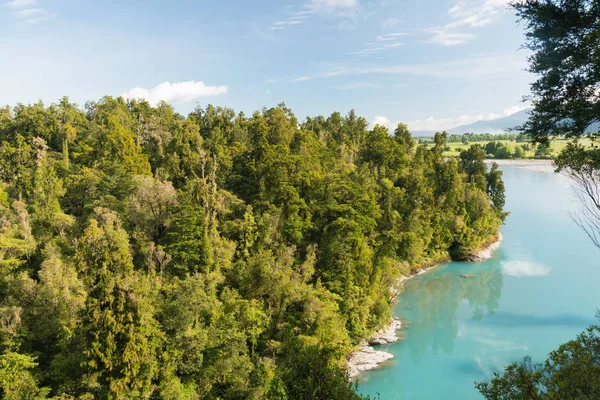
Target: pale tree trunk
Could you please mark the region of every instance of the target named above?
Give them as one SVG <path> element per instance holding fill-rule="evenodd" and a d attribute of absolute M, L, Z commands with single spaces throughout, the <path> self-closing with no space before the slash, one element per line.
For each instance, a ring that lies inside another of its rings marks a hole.
<path fill-rule="evenodd" d="M 572 192 L 580 205 L 578 209 L 570 213 L 571 218 L 584 230 L 596 247 L 600 248 L 600 171 L 590 166 L 585 166 L 576 170 L 572 169 L 568 169 L 564 172 L 572 179 Z"/>

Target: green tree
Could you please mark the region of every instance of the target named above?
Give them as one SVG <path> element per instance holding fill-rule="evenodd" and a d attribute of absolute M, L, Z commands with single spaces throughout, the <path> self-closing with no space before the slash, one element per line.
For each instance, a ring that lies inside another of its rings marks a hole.
<path fill-rule="evenodd" d="M 493 141 L 488 141 L 490 142 L 486 143 L 485 150 L 487 155 L 494 155 L 498 146 L 499 142 Z"/>
<path fill-rule="evenodd" d="M 167 231 L 165 241 L 166 247 L 166 251 L 173 257 L 169 267 L 177 275 L 182 275 L 199 271 L 208 272 L 213 262 L 208 234 L 206 227 L 206 214 L 204 208 L 191 204 L 190 200 L 184 200 L 184 202 L 173 215 L 170 227 Z"/>
<path fill-rule="evenodd" d="M 476 387 L 487 400 L 519 399 L 547 400 L 558 399 L 594 399 L 600 397 L 600 366 L 597 361 L 600 356 L 600 326 L 592 325 L 575 339 L 564 344 L 550 353 L 548 359 L 542 364 L 532 364 L 530 358 L 526 358 L 522 363 L 514 363 L 508 366 L 503 374 L 495 373 L 493 378 L 487 381 L 476 383 Z"/>
<path fill-rule="evenodd" d="M 596 94 L 600 83 L 600 27 L 597 22 L 600 17 L 600 4 L 593 0 L 529 0 L 512 2 L 512 7 L 516 10 L 518 18 L 524 22 L 527 40 L 524 46 L 533 52 L 530 62 L 529 71 L 537 75 L 537 79 L 531 86 L 531 99 L 534 106 L 528 121 L 521 128 L 522 132 L 542 143 L 547 143 L 552 136 L 564 134 L 571 137 L 579 137 L 586 133 L 593 123 L 600 121 L 600 97 Z"/>
<path fill-rule="evenodd" d="M 86 372 L 88 388 L 100 397 L 119 398 L 147 397 L 152 391 L 152 381 L 157 375 L 158 366 L 155 352 L 160 339 L 160 333 L 153 317 L 154 309 L 150 279 L 134 271 L 126 232 L 121 227 L 119 221 L 114 214 L 102 209 L 96 209 L 97 220 L 92 218 L 78 245 L 76 256 L 76 266 L 83 275 L 89 291 L 83 314 L 83 328 L 87 345 L 85 351 L 86 360 L 83 366 Z"/>
<path fill-rule="evenodd" d="M 0 356 L 0 393 L 3 399 L 10 400 L 21 400 L 26 399 L 31 400 L 46 399 L 48 391 L 38 387 L 31 371 L 37 365 L 34 357 L 29 356 L 12 352 L 6 352 Z"/>
<path fill-rule="evenodd" d="M 550 143 L 539 143 L 537 146 L 534 156 L 536 158 L 540 158 L 544 159 L 551 158 L 552 156 L 552 149 Z"/>
<path fill-rule="evenodd" d="M 474 144 L 469 147 L 469 149 L 461 151 L 460 156 L 460 167 L 467 175 L 468 182 L 472 183 L 482 190 L 485 190 L 486 185 L 485 180 L 486 167 L 484 162 L 485 156 L 485 151 L 478 145 Z"/>
<path fill-rule="evenodd" d="M 516 159 L 521 159 L 525 158 L 526 154 L 524 149 L 522 146 L 518 145 L 516 146 L 515 147 L 513 157 Z"/>
<path fill-rule="evenodd" d="M 505 203 L 505 189 L 504 184 L 502 180 L 502 171 L 499 171 L 498 164 L 494 162 L 491 167 L 490 171 L 488 172 L 486 177 L 487 185 L 487 192 L 491 199 L 495 209 L 498 213 L 502 213 Z"/>
<path fill-rule="evenodd" d="M 503 144 L 497 146 L 494 155 L 495 158 L 500 159 L 509 159 L 512 157 L 512 153 L 509 147 Z"/>
<path fill-rule="evenodd" d="M 399 124 L 392 135 L 382 126 L 368 130 L 368 122 L 354 112 L 311 117 L 301 124 L 285 104 L 263 109 L 248 117 L 227 108 L 208 106 L 183 117 L 164 102 L 154 107 L 145 101 L 105 97 L 80 109 L 65 98 L 47 108 L 42 103 L 0 109 L 0 351 L 0 395 L 6 397 L 105 398 L 228 399 L 359 398 L 346 376 L 346 358 L 356 344 L 389 321 L 397 277 L 441 260 L 468 258 L 496 235 L 502 218 L 503 182 L 496 166 L 487 172 L 482 148 L 470 148 L 457 160 L 444 157 L 447 141 L 460 142 L 461 135 L 436 134 L 433 150 L 421 139 L 417 147 L 405 125 Z M 468 140 L 510 140 L 510 136 L 467 135 Z"/>

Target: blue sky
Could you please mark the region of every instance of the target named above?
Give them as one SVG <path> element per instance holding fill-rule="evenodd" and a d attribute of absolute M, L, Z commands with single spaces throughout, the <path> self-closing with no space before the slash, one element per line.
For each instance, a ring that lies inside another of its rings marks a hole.
<path fill-rule="evenodd" d="M 314 0 L 180 1 L 0 0 L 0 104 L 32 103 L 40 99 L 49 104 L 66 95 L 80 105 L 105 95 L 143 97 L 150 101 L 167 100 L 184 115 L 198 105 L 214 104 L 232 107 L 247 113 L 284 101 L 300 117 L 354 109 L 372 122 L 393 125 L 398 121 L 406 122 L 412 130 L 444 129 L 477 120 L 505 116 L 522 108 L 521 99 L 527 92 L 532 76 L 525 72 L 527 52 L 519 49 L 524 40 L 522 29 L 507 6 L 508 0 Z"/>

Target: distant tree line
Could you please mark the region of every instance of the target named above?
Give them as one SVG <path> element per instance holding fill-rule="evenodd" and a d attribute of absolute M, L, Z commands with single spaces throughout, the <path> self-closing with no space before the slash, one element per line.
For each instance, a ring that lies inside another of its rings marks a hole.
<path fill-rule="evenodd" d="M 496 141 L 491 141 L 486 144 L 484 148 L 488 157 L 492 157 L 498 159 L 521 159 L 526 158 L 526 151 L 535 150 L 533 158 L 540 159 L 548 159 L 552 158 L 552 149 L 550 143 L 537 145 L 535 144 L 526 143 L 521 145 L 515 145 L 513 150 L 505 142 Z"/>
<path fill-rule="evenodd" d="M 515 141 L 519 143 L 524 142 L 530 142 L 531 138 L 527 135 L 523 134 L 507 133 L 500 133 L 496 134 L 486 133 L 479 134 L 471 133 L 466 133 L 462 134 L 451 134 L 447 135 L 447 143 L 459 143 L 468 144 L 472 142 L 483 142 L 504 140 L 505 141 Z M 433 143 L 433 137 L 428 138 L 420 138 L 418 143 Z"/>

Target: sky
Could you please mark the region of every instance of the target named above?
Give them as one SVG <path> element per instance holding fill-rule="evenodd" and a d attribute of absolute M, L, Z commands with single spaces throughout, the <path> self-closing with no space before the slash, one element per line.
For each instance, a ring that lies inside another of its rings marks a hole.
<path fill-rule="evenodd" d="M 301 120 L 307 116 L 328 115 L 335 111 L 345 114 L 352 109 L 372 122 L 393 127 L 399 122 L 407 123 L 411 130 L 436 130 L 509 115 L 526 107 L 521 101 L 534 77 L 526 71 L 528 52 L 520 47 L 524 42 L 523 27 L 508 6 L 509 0 L 299 0 L 176 1 L 83 0 L 0 0 L 0 104 L 32 103 L 42 99 L 47 105 L 65 96 L 82 107 L 89 100 L 97 100 L 106 95 L 148 99 L 152 104 L 165 99 L 184 115 L 196 107 L 211 104 L 231 107 L 246 114 L 285 102 Z"/>

